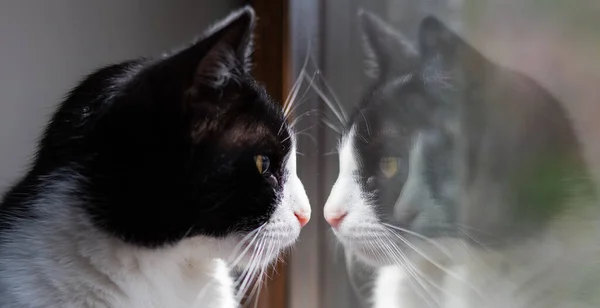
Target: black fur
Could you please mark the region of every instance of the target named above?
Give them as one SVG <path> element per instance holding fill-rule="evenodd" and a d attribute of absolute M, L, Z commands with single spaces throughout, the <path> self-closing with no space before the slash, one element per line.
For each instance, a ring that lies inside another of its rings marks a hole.
<path fill-rule="evenodd" d="M 186 236 L 200 235 L 223 236 L 233 232 L 247 232 L 266 222 L 273 211 L 286 178 L 283 169 L 291 148 L 291 141 L 282 111 L 248 72 L 247 54 L 251 46 L 254 17 L 252 10 L 244 10 L 235 19 L 207 34 L 189 46 L 169 56 L 153 59 L 139 59 L 105 67 L 90 75 L 72 91 L 53 116 L 40 142 L 37 155 L 28 174 L 6 194 L 0 209 L 0 233 L 22 219 L 37 219 L 27 203 L 35 199 L 57 172 L 66 174 L 74 188 L 69 190 L 75 206 L 83 206 L 97 227 L 131 243 L 150 247 L 172 243 Z M 255 166 L 254 155 L 267 155 L 272 164 L 267 172 L 261 175 Z"/>

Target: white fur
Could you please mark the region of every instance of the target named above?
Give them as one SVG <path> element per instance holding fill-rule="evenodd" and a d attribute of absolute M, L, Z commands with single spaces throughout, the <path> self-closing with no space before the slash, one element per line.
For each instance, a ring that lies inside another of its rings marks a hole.
<path fill-rule="evenodd" d="M 234 291 L 234 282 L 229 275 L 229 262 L 238 257 L 241 236 L 232 235 L 222 239 L 201 236 L 185 239 L 172 246 L 154 249 L 135 247 L 98 230 L 78 205 L 79 200 L 68 199 L 65 193 L 73 189 L 78 175 L 66 170 L 47 179 L 51 184 L 43 188 L 39 197 L 32 205 L 40 220 L 21 220 L 15 228 L 0 238 L 0 308 L 45 308 L 49 307 L 74 308 L 198 308 L 202 307 L 219 308 L 231 308 L 239 306 Z M 310 209 L 304 189 L 296 174 L 295 143 L 286 167 L 288 179 L 284 187 L 280 203 L 270 220 L 260 231 L 272 249 L 260 250 L 256 243 L 248 245 L 253 253 L 261 253 L 261 258 L 252 260 L 249 256 L 242 258 L 239 266 L 243 268 L 250 266 L 264 268 L 277 257 L 281 250 L 289 246 L 297 239 L 301 227 L 293 212 L 310 215 Z"/>

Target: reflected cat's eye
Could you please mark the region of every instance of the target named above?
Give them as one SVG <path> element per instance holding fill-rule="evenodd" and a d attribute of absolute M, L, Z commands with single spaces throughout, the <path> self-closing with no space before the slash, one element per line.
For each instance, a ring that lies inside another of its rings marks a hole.
<path fill-rule="evenodd" d="M 269 157 L 261 155 L 256 155 L 255 157 L 254 155 L 254 160 L 259 173 L 264 174 L 269 171 L 270 164 L 270 160 Z"/>
<path fill-rule="evenodd" d="M 389 179 L 390 178 L 394 176 L 399 170 L 399 158 L 395 157 L 385 157 L 381 159 L 379 163 L 379 167 L 384 176 Z"/>

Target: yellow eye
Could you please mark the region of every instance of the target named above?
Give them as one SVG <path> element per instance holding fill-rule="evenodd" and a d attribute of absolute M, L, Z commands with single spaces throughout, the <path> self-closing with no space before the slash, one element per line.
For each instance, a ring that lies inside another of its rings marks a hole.
<path fill-rule="evenodd" d="M 399 159 L 396 157 L 385 157 L 381 159 L 379 163 L 379 167 L 384 176 L 388 179 L 392 177 L 398 172 L 399 168 Z"/>
<path fill-rule="evenodd" d="M 261 155 L 258 155 L 254 156 L 255 163 L 259 173 L 264 174 L 269 170 L 270 165 L 270 161 L 269 157 Z"/>

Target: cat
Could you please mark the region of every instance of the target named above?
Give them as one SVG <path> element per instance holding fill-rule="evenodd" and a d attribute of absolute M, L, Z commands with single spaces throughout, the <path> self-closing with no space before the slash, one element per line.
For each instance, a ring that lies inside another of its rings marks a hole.
<path fill-rule="evenodd" d="M 435 17 L 427 16 L 420 23 L 416 45 L 374 14 L 361 10 L 358 15 L 366 54 L 366 72 L 373 80 L 344 129 L 339 144 L 339 175 L 324 206 L 324 216 L 347 252 L 362 263 L 374 268 L 376 275 L 371 300 L 372 307 L 489 307 L 599 307 L 600 298 L 600 218 L 595 186 L 582 153 L 582 148 L 568 116 L 554 96 L 529 77 L 487 59 Z"/>
<path fill-rule="evenodd" d="M 256 15 L 251 7 L 243 7 L 217 23 L 190 45 L 160 57 L 136 59 L 104 67 L 91 74 L 75 87 L 53 115 L 40 141 L 36 155 L 27 174 L 5 194 L 0 209 L 0 308 L 71 307 L 140 308 L 191 307 L 231 308 L 238 306 L 241 297 L 235 294 L 235 287 L 247 292 L 251 283 L 287 247 L 291 246 L 310 217 L 309 201 L 296 172 L 296 142 L 294 133 L 281 108 L 251 76 L 252 35 Z M 236 268 L 244 272 L 237 283 L 229 274 Z"/>

